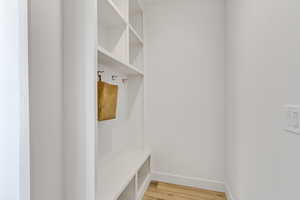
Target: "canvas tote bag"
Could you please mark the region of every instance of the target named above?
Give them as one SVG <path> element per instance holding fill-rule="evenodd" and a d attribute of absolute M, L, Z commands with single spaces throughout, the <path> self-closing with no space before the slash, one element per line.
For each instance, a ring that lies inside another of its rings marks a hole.
<path fill-rule="evenodd" d="M 107 120 L 116 119 L 117 108 L 118 92 L 118 86 L 107 83 L 100 80 L 98 82 L 98 120 L 101 121 Z"/>

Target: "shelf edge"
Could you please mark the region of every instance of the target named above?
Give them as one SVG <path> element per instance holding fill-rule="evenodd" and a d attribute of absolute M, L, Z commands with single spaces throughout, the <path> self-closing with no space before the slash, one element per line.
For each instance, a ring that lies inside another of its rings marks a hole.
<path fill-rule="evenodd" d="M 128 63 L 126 63 L 123 61 L 117 58 L 109 52 L 104 48 L 98 45 L 97 51 L 103 54 L 116 62 L 120 63 L 120 67 L 121 66 L 124 68 L 128 68 L 126 69 L 132 72 L 135 72 L 133 73 L 127 73 L 130 75 L 137 75 L 144 76 L 144 72 L 143 71 Z"/>

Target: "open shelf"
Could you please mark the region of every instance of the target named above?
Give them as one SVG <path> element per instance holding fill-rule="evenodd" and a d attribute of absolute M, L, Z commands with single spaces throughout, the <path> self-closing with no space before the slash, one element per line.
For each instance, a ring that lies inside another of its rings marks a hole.
<path fill-rule="evenodd" d="M 138 0 L 130 0 L 129 3 L 129 23 L 133 28 L 137 34 L 141 38 L 143 38 L 143 11 Z"/>
<path fill-rule="evenodd" d="M 128 21 L 128 0 L 111 0 L 112 2 L 112 4 L 117 10 L 124 19 L 124 20 Z"/>
<path fill-rule="evenodd" d="M 129 63 L 137 68 L 141 70 L 143 70 L 143 65 L 144 61 L 143 54 L 143 43 L 140 39 L 135 33 L 135 32 L 130 29 L 129 34 Z"/>
<path fill-rule="evenodd" d="M 130 32 L 134 35 L 135 39 L 132 39 L 136 41 L 136 43 L 141 44 L 139 45 L 143 45 L 143 40 L 140 36 L 131 25 L 129 25 L 130 29 Z"/>
<path fill-rule="evenodd" d="M 136 184 L 135 180 L 136 181 L 134 177 L 129 183 L 125 189 L 118 198 L 117 200 L 131 200 L 135 199 L 136 195 Z"/>
<path fill-rule="evenodd" d="M 97 164 L 96 174 L 97 178 L 96 185 L 96 200 L 141 200 L 145 191 L 150 183 L 150 151 L 144 150 L 143 132 L 144 134 L 144 98 L 143 45 L 143 13 L 138 0 L 98 0 L 97 10 L 98 14 L 98 27 L 97 56 L 98 62 L 97 71 L 104 71 L 101 75 L 101 81 L 118 86 L 117 119 L 97 122 L 96 150 Z M 113 80 L 113 76 L 118 77 Z"/>
<path fill-rule="evenodd" d="M 150 173 L 150 157 L 148 157 L 148 159 L 144 162 L 142 166 L 139 170 L 137 174 L 137 182 L 138 190 L 140 190 L 145 182 Z"/>
<path fill-rule="evenodd" d="M 103 48 L 102 47 L 98 47 L 98 64 L 108 66 L 114 68 L 121 73 L 122 73 L 126 75 L 142 75 L 143 77 L 143 72 L 135 67 L 129 64 L 127 64 L 119 59 Z"/>
<path fill-rule="evenodd" d="M 138 171 L 145 162 L 150 156 L 150 151 L 146 150 L 134 150 L 132 151 L 124 152 L 108 160 L 104 164 L 104 162 L 99 165 L 98 182 L 99 182 L 98 191 L 98 196 L 97 194 L 98 199 L 109 200 L 119 200 L 119 198 L 126 189 L 130 184 L 135 177 Z"/>
<path fill-rule="evenodd" d="M 107 26 L 113 27 L 118 26 L 124 26 L 127 24 L 126 20 L 123 16 L 121 12 L 117 6 L 115 5 L 114 1 L 110 0 L 99 0 L 98 7 L 98 15 L 99 21 L 102 25 Z"/>
<path fill-rule="evenodd" d="M 136 200 L 142 200 L 144 196 L 144 195 L 148 188 L 150 184 L 151 180 L 151 173 L 149 173 L 146 178 L 144 182 L 143 182 L 141 186 L 137 191 L 137 193 L 136 197 L 137 196 Z"/>
<path fill-rule="evenodd" d="M 118 9 L 114 4 L 112 0 L 99 0 L 99 4 L 98 4 L 100 12 L 98 14 L 98 45 L 114 56 L 119 58 L 119 60 L 128 61 L 127 56 L 127 48 L 128 38 L 127 23 L 120 13 Z"/>

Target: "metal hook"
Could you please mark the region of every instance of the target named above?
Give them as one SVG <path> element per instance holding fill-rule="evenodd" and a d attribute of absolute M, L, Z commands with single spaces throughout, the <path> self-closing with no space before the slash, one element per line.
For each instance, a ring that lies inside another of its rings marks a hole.
<path fill-rule="evenodd" d="M 103 71 L 97 71 L 98 77 L 100 82 L 102 79 L 101 74 L 105 72 Z"/>
<path fill-rule="evenodd" d="M 117 80 L 115 79 L 119 76 L 115 75 L 112 75 L 112 80 Z"/>
<path fill-rule="evenodd" d="M 128 78 L 123 78 L 122 81 L 124 84 L 127 80 L 128 82 Z"/>

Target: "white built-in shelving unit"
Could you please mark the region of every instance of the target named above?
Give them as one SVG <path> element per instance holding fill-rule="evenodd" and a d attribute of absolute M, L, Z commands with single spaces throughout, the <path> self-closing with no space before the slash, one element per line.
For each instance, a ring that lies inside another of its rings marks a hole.
<path fill-rule="evenodd" d="M 150 171 L 151 155 L 150 150 L 145 147 L 144 142 L 144 129 L 143 125 L 144 117 L 144 76 L 143 53 L 143 11 L 140 3 L 136 0 L 98 0 L 97 10 L 98 16 L 97 28 L 98 32 L 97 57 L 98 62 L 96 71 L 102 71 L 102 80 L 119 86 L 117 112 L 117 118 L 113 120 L 97 122 L 96 147 L 96 200 L 136 200 L 141 199 L 150 181 Z"/>

